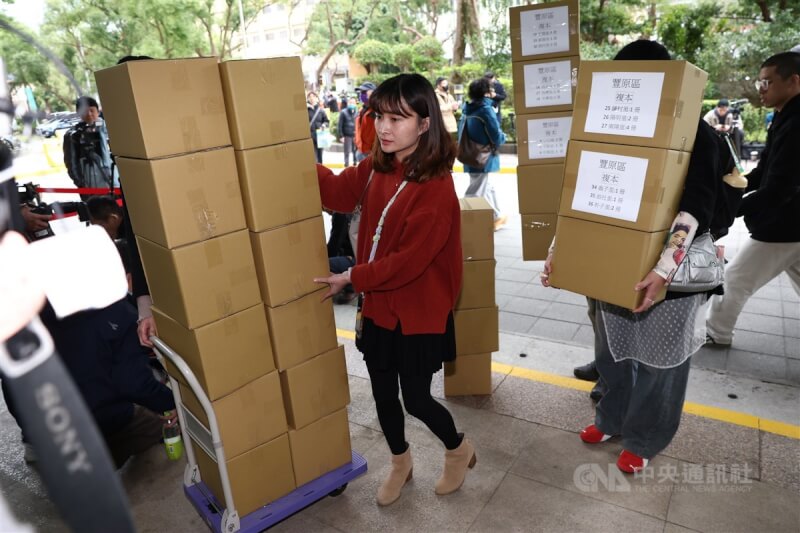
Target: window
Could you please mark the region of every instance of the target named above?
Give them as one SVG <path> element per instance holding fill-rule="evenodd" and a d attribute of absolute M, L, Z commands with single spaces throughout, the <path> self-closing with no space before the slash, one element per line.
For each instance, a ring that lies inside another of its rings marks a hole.
<path fill-rule="evenodd" d="M 292 36 L 293 40 L 297 41 L 301 40 L 304 36 L 305 34 L 304 30 L 300 29 L 294 29 L 292 32 Z"/>
<path fill-rule="evenodd" d="M 279 33 L 278 39 L 280 40 L 284 40 L 284 41 L 288 39 L 288 32 L 285 30 L 281 31 Z"/>
<path fill-rule="evenodd" d="M 250 41 L 252 44 L 256 44 L 260 42 L 261 40 L 261 34 L 254 34 L 250 37 Z"/>
<path fill-rule="evenodd" d="M 265 41 L 270 41 L 275 39 L 275 34 L 271 32 L 268 32 L 264 34 Z"/>

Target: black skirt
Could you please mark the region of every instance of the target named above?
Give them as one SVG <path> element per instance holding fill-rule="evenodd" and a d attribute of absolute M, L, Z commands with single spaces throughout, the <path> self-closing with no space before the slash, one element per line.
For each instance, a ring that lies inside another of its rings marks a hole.
<path fill-rule="evenodd" d="M 444 333 L 404 335 L 400 322 L 393 331 L 375 325 L 371 319 L 364 317 L 361 338 L 356 340 L 356 346 L 364 356 L 364 361 L 370 366 L 379 370 L 396 370 L 400 375 L 417 376 L 431 375 L 442 369 L 442 363 L 455 360 L 456 350 L 454 321 L 452 311 L 448 317 Z"/>

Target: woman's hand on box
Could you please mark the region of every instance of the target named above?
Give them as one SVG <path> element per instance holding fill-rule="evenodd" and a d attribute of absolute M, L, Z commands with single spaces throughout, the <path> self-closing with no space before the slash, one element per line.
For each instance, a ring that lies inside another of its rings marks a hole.
<path fill-rule="evenodd" d="M 544 264 L 543 270 L 540 274 L 540 281 L 544 287 L 550 287 L 549 277 L 552 272 L 552 262 L 553 254 L 549 252 Z"/>
<path fill-rule="evenodd" d="M 322 301 L 332 297 L 340 292 L 351 282 L 349 272 L 338 274 L 332 274 L 328 277 L 322 278 L 314 278 L 314 283 L 329 284 L 329 289 L 323 296 Z"/>
<path fill-rule="evenodd" d="M 666 284 L 666 280 L 660 275 L 654 271 L 650 271 L 644 279 L 635 285 L 634 290 L 639 291 L 645 290 L 644 297 L 640 306 L 632 311 L 636 313 L 647 311 L 655 305 L 655 298 L 662 290 Z"/>

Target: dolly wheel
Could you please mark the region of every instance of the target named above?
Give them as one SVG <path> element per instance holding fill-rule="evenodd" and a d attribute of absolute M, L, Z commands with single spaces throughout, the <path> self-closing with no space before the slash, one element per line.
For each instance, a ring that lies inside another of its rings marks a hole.
<path fill-rule="evenodd" d="M 340 495 L 345 491 L 347 487 L 347 483 L 344 484 L 338 488 L 330 492 L 329 495 L 331 497 L 336 497 Z"/>

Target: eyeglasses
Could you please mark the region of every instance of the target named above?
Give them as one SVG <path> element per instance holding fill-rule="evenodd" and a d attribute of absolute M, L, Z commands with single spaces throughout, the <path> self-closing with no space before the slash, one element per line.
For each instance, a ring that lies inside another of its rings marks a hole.
<path fill-rule="evenodd" d="M 772 82 L 772 80 L 766 79 L 762 79 L 755 81 L 755 87 L 758 91 L 762 90 L 766 91 L 768 89 Z"/>

